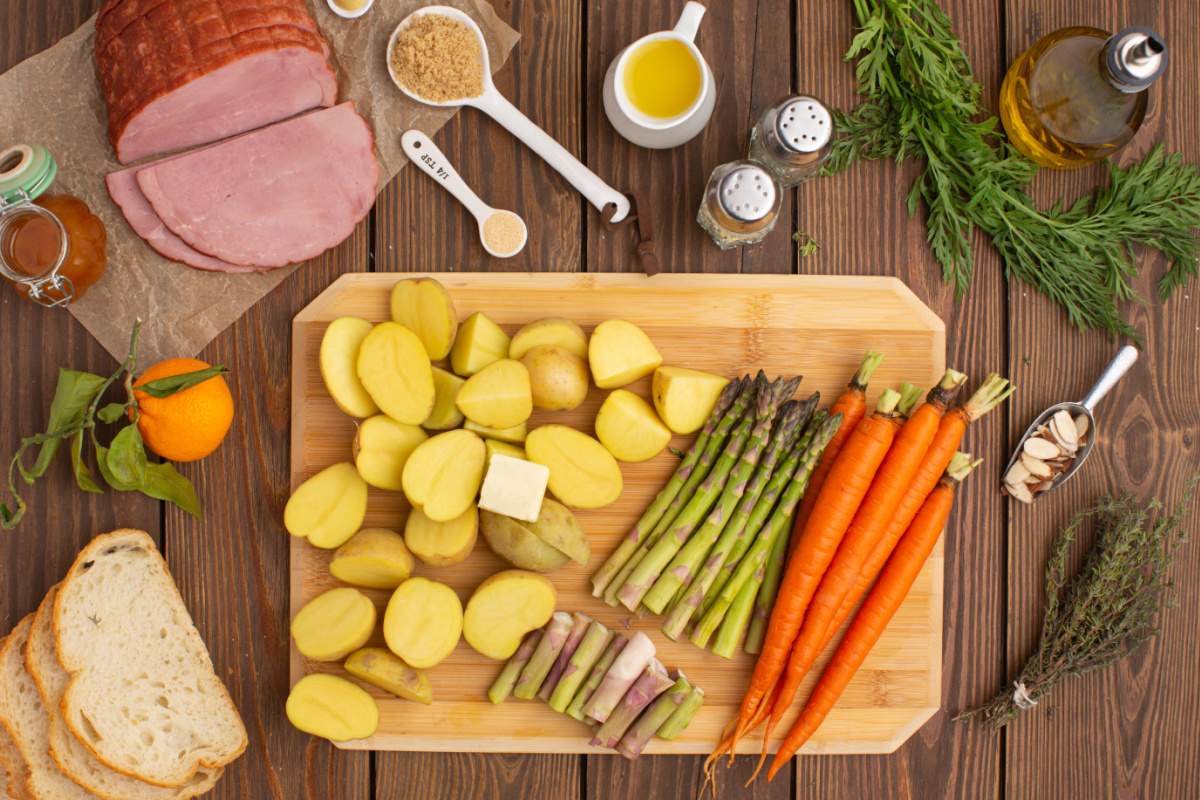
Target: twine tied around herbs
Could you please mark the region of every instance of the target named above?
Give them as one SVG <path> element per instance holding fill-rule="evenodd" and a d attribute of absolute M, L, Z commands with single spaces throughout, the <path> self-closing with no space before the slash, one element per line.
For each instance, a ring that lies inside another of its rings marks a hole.
<path fill-rule="evenodd" d="M 1015 689 L 1012 695 L 1012 700 L 1016 707 L 1022 711 L 1031 709 L 1038 704 L 1038 701 L 1032 698 L 1025 685 L 1022 681 L 1016 681 L 1014 684 Z"/>

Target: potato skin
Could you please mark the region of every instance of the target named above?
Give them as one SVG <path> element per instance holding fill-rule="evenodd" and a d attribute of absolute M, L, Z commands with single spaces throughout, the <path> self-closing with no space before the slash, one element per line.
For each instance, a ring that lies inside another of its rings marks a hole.
<path fill-rule="evenodd" d="M 591 550 L 584 531 L 577 518 L 569 508 L 549 498 L 544 498 L 540 514 L 535 522 L 526 524 L 530 531 L 544 542 L 585 567 L 591 558 Z"/>
<path fill-rule="evenodd" d="M 375 647 L 364 647 L 351 654 L 343 665 L 347 672 L 356 677 L 401 698 L 429 705 L 433 702 L 433 694 L 430 682 L 425 674 L 412 668 L 387 649 Z"/>
<path fill-rule="evenodd" d="M 546 543 L 523 522 L 485 510 L 480 510 L 480 526 L 487 544 L 496 554 L 516 567 L 537 572 L 552 572 L 562 567 L 570 560 L 567 555 Z"/>
<path fill-rule="evenodd" d="M 550 345 L 540 345 L 529 349 L 521 359 L 529 374 L 534 407 L 549 410 L 573 410 L 583 403 L 587 396 L 590 383 L 587 363 L 583 359 L 563 348 Z"/>

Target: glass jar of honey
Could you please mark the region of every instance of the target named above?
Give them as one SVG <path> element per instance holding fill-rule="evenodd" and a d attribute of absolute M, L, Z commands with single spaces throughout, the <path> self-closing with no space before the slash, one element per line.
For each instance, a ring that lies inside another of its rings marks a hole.
<path fill-rule="evenodd" d="M 68 195 L 46 193 L 57 175 L 57 165 L 50 153 L 42 146 L 17 145 L 0 152 L 0 274 L 23 296 L 44 306 L 64 306 L 77 300 L 102 277 L 107 265 L 107 235 L 104 226 L 83 201 Z"/>

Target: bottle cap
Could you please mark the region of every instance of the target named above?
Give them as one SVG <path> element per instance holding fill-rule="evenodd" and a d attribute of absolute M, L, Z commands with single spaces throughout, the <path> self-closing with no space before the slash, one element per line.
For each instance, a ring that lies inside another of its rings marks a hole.
<path fill-rule="evenodd" d="M 719 202 L 726 213 L 734 219 L 743 222 L 756 222 L 770 215 L 774 209 L 777 197 L 777 191 L 775 182 L 771 175 L 759 165 L 752 163 L 746 163 L 736 167 L 725 176 L 718 187 Z"/>
<path fill-rule="evenodd" d="M 1114 84 L 1120 90 L 1129 93 L 1141 92 L 1159 78 L 1165 69 L 1168 61 L 1165 42 L 1153 30 L 1143 27 L 1131 27 L 1119 31 L 1108 40 L 1105 47 L 1105 62 Z"/>
<path fill-rule="evenodd" d="M 830 141 L 833 126 L 830 111 L 819 101 L 809 96 L 798 96 L 786 101 L 778 110 L 775 121 L 776 134 L 784 147 L 795 152 L 808 153 L 820 151 Z"/>
<path fill-rule="evenodd" d="M 0 206 L 15 204 L 34 200 L 46 191 L 54 181 L 58 170 L 55 160 L 45 147 L 38 145 L 21 145 L 13 145 L 0 152 Z"/>

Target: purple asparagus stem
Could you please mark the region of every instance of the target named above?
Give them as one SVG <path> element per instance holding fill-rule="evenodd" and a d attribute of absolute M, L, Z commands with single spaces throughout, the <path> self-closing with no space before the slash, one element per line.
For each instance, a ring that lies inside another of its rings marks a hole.
<path fill-rule="evenodd" d="M 544 701 L 548 701 L 562 674 L 571 657 L 574 653 L 592 621 L 587 615 L 577 612 L 573 616 L 573 625 L 562 648 L 559 652 L 553 665 L 542 684 L 537 694 L 538 698 Z"/>
<path fill-rule="evenodd" d="M 655 645 L 643 632 L 637 632 L 613 663 L 595 693 L 585 706 L 584 713 L 589 717 L 601 723 L 605 722 L 628 690 L 655 656 Z"/>
<path fill-rule="evenodd" d="M 616 747 L 629 728 L 633 725 L 639 714 L 659 696 L 670 688 L 674 682 L 668 675 L 666 670 L 658 659 L 653 659 L 644 669 L 639 677 L 624 695 L 620 702 L 593 737 L 590 744 L 611 749 Z"/>

